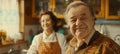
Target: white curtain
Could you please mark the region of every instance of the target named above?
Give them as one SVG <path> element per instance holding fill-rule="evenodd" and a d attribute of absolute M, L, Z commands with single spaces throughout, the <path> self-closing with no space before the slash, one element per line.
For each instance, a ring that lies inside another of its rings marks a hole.
<path fill-rule="evenodd" d="M 19 23 L 20 25 L 19 18 L 19 11 L 18 4 L 18 0 L 0 0 L 0 30 L 2 30 L 6 31 L 8 36 L 10 36 L 14 35 L 14 34 L 19 32 Z"/>

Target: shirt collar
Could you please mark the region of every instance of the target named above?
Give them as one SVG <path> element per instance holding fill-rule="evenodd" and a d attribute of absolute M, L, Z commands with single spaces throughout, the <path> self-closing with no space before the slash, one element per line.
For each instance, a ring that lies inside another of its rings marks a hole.
<path fill-rule="evenodd" d="M 83 44 L 84 41 L 88 45 L 95 32 L 95 29 L 93 29 L 90 34 L 86 39 L 85 38 L 83 42 L 78 43 L 77 39 L 75 37 L 72 38 L 69 43 L 71 47 L 76 47 L 77 46 L 77 44 L 80 44 L 79 46 L 81 46 Z M 81 43 L 81 44 L 80 44 Z"/>
<path fill-rule="evenodd" d="M 86 37 L 88 38 L 85 38 L 85 43 L 88 45 L 91 39 L 95 32 L 95 29 L 93 29 L 90 34 L 90 35 Z"/>
<path fill-rule="evenodd" d="M 48 37 L 45 33 L 44 31 L 43 33 L 43 39 L 53 39 L 55 35 L 55 34 L 54 30 Z"/>

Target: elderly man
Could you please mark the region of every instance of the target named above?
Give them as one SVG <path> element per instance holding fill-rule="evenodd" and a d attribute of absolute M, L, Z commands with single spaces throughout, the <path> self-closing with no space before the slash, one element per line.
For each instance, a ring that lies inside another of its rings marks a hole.
<path fill-rule="evenodd" d="M 71 3 L 70 3 L 67 8 L 65 14 L 65 19 L 70 28 L 70 30 L 74 37 L 70 40 L 68 50 L 67 48 L 66 54 L 120 54 L 120 46 L 115 43 L 114 41 L 107 37 L 101 34 L 97 31 L 96 31 L 94 27 L 95 23 L 95 18 L 93 12 L 89 6 L 85 3 L 81 1 L 76 1 Z"/>

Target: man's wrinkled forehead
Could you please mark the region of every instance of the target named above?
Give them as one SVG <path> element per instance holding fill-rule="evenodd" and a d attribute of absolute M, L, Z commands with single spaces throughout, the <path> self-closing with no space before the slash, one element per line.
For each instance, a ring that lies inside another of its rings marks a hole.
<path fill-rule="evenodd" d="M 78 6 L 70 8 L 70 10 L 69 10 L 67 15 L 70 16 L 74 16 L 72 15 L 76 16 L 80 16 L 86 13 L 90 13 L 89 10 L 89 8 L 85 6 L 81 5 L 82 6 Z"/>

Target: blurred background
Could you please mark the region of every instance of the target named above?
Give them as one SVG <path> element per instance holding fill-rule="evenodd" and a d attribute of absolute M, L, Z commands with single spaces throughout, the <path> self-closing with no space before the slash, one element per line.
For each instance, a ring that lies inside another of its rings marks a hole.
<path fill-rule="evenodd" d="M 64 19 L 64 12 L 66 8 L 66 6 L 70 3 L 74 1 L 81 1 L 79 0 L 0 0 L 0 54 L 6 54 L 10 53 L 19 54 L 26 54 L 27 50 L 29 47 L 31 43 L 34 36 L 42 32 L 41 25 L 40 27 L 39 20 L 39 13 L 46 11 L 51 11 L 57 16 L 58 20 L 57 27 L 58 25 L 58 32 L 64 34 L 67 39 L 67 43 L 73 37 L 70 33 L 68 26 L 65 22 Z M 101 33 L 107 36 L 112 39 L 118 44 L 120 45 L 120 0 L 80 0 L 87 3 L 92 7 L 96 17 L 96 21 L 95 28 L 97 30 Z"/>

